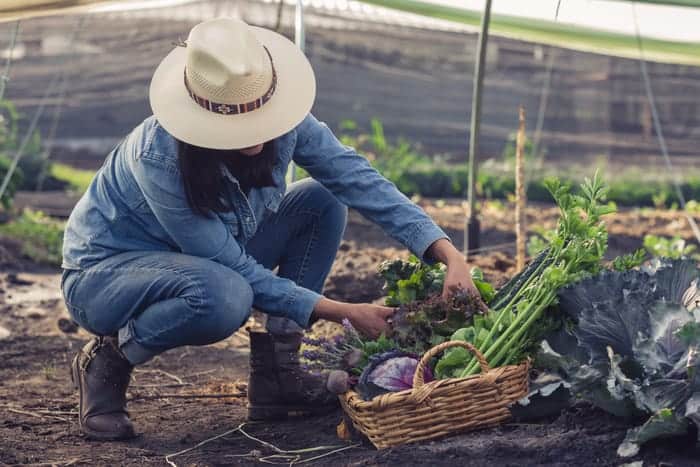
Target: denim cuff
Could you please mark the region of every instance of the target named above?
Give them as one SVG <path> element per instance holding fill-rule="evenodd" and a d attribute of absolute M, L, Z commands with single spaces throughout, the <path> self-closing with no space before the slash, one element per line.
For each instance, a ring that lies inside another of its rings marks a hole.
<path fill-rule="evenodd" d="M 129 321 L 125 326 L 119 329 L 118 334 L 118 340 L 119 348 L 130 363 L 134 366 L 145 363 L 162 352 L 145 347 L 134 340 L 133 321 Z"/>
<path fill-rule="evenodd" d="M 435 259 L 426 257 L 427 249 L 436 241 L 443 238 L 451 242 L 451 240 L 445 232 L 433 222 L 429 221 L 418 225 L 412 233 L 411 237 L 407 246 L 415 255 L 427 264 L 433 264 L 437 261 Z"/>
<path fill-rule="evenodd" d="M 311 323 L 311 315 L 316 304 L 323 296 L 315 292 L 305 288 L 297 286 L 289 293 L 284 302 L 287 313 L 286 317 L 293 320 L 303 328 L 308 328 Z"/>

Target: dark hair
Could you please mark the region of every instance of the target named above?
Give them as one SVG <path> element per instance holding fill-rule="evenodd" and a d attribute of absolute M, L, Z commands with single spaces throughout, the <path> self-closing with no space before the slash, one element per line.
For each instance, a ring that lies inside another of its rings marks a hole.
<path fill-rule="evenodd" d="M 276 185 L 271 173 L 276 161 L 275 141 L 271 141 L 264 144 L 262 152 L 255 156 L 247 156 L 236 150 L 219 150 L 199 147 L 180 141 L 178 141 L 178 159 L 188 203 L 192 210 L 201 215 L 208 216 L 213 212 L 225 212 L 233 209 L 227 196 L 225 188 L 228 183 L 224 175 L 225 166 L 238 181 L 243 192 L 247 195 L 251 188 Z"/>

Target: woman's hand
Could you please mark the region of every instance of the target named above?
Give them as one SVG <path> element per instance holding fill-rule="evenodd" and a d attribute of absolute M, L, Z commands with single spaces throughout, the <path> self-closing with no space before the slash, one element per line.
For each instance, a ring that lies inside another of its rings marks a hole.
<path fill-rule="evenodd" d="M 397 310 L 394 308 L 371 304 L 354 304 L 354 308 L 348 318 L 355 329 L 362 334 L 373 339 L 377 338 L 382 334 L 387 335 L 390 329 L 387 319 Z"/>
<path fill-rule="evenodd" d="M 447 299 L 454 294 L 461 290 L 465 290 L 469 293 L 476 296 L 480 296 L 479 292 L 473 282 L 471 275 L 470 268 L 463 257 L 461 261 L 454 261 L 448 264 L 447 265 L 442 295 L 443 299 Z"/>
<path fill-rule="evenodd" d="M 383 333 L 388 333 L 389 327 L 387 320 L 394 312 L 394 308 L 371 304 L 351 304 L 328 299 L 324 297 L 315 305 L 313 313 L 316 317 L 339 323 L 344 319 L 348 319 L 358 332 L 373 339 L 378 337 Z"/>
<path fill-rule="evenodd" d="M 429 255 L 445 264 L 447 268 L 444 283 L 442 295 L 443 299 L 447 299 L 455 293 L 461 290 L 465 290 L 469 293 L 479 298 L 479 304 L 483 311 L 487 311 L 489 307 L 480 299 L 480 294 L 472 279 L 470 268 L 464 256 L 446 239 L 440 239 L 433 243 L 428 250 Z"/>

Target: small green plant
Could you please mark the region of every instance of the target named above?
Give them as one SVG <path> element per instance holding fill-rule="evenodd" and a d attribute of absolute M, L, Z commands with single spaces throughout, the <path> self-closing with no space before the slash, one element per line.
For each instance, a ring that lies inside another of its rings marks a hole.
<path fill-rule="evenodd" d="M 16 189 L 35 190 L 38 180 L 48 172 L 50 164 L 43 152 L 40 134 L 37 129 L 31 136 L 27 144 L 24 148 L 18 164 L 19 176 L 16 182 Z M 19 149 L 25 136 L 20 124 L 22 116 L 11 101 L 1 99 L 0 104 L 0 157 L 11 160 Z M 7 170 L 0 169 L 3 178 Z"/>
<path fill-rule="evenodd" d="M 342 133 L 339 140 L 344 144 L 356 148 L 358 152 L 366 156 L 374 167 L 388 179 L 395 182 L 409 172 L 427 164 L 429 160 L 426 156 L 420 153 L 405 139 L 400 138 L 394 143 L 388 141 L 385 135 L 383 125 L 379 119 L 373 118 L 370 123 L 371 127 L 371 133 L 360 133 L 356 123 L 347 119 L 341 123 Z"/>
<path fill-rule="evenodd" d="M 85 192 L 95 175 L 95 171 L 78 169 L 65 164 L 55 163 L 51 165 L 50 174 L 56 179 L 68 183 L 68 185 L 71 190 L 81 194 Z"/>
<path fill-rule="evenodd" d="M 16 238 L 22 242 L 22 253 L 37 262 L 56 266 L 61 265 L 64 223 L 51 218 L 39 211 L 25 210 L 19 217 L 6 224 L 0 225 L 0 235 Z"/>
<path fill-rule="evenodd" d="M 56 368 L 53 364 L 48 364 L 42 368 L 42 373 L 45 379 L 51 381 L 56 379 L 57 377 L 57 373 Z"/>
<path fill-rule="evenodd" d="M 700 202 L 699 202 L 695 200 L 688 200 L 685 206 L 685 211 L 694 214 L 700 214 Z"/>
<path fill-rule="evenodd" d="M 612 269 L 616 271 L 625 271 L 633 269 L 641 265 L 645 260 L 648 252 L 644 249 L 639 249 L 634 252 L 630 254 L 619 256 L 612 261 Z"/>
<path fill-rule="evenodd" d="M 515 164 L 516 151 L 517 133 L 514 132 L 509 135 L 503 150 L 502 155 L 503 160 L 510 164 Z M 534 144 L 530 139 L 526 137 L 524 147 L 525 160 L 532 165 L 532 163 L 541 160 L 544 154 L 540 150 L 538 154 L 534 154 Z"/>
<path fill-rule="evenodd" d="M 673 259 L 678 259 L 685 256 L 689 256 L 694 253 L 697 249 L 696 245 L 688 244 L 684 239 L 679 236 L 675 236 L 671 238 L 663 237 L 649 234 L 644 236 L 643 245 L 652 257 L 661 257 Z"/>

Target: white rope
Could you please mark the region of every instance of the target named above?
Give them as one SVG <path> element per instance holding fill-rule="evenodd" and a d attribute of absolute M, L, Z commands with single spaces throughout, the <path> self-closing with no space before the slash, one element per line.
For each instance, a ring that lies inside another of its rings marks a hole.
<path fill-rule="evenodd" d="M 680 205 L 686 217 L 696 239 L 700 244 L 700 230 L 692 215 L 686 211 L 686 201 L 681 188 L 681 184 L 678 175 L 674 168 L 668 151 L 656 105 L 656 101 L 652 88 L 645 58 L 638 20 L 635 1 L 632 5 L 633 9 L 633 16 L 636 36 L 639 52 L 639 58 L 640 68 L 647 96 L 651 110 L 653 123 L 657 136 L 662 154 L 665 160 L 666 166 L 671 176 Z"/>
<path fill-rule="evenodd" d="M 67 71 L 68 66 L 64 66 L 59 74 L 54 75 L 48 86 L 32 119 L 24 137 L 19 147 L 15 153 L 10 166 L 7 171 L 0 187 L 0 198 L 1 200 L 22 156 L 32 138 L 38 124 L 39 120 L 43 113 L 49 98 L 54 92 L 56 88 L 63 78 Z M 78 36 L 79 30 L 82 22 L 79 22 L 70 39 L 70 46 L 73 46 Z"/>
<path fill-rule="evenodd" d="M 2 75 L 0 75 L 0 102 L 3 98 L 7 83 L 9 80 L 9 75 L 13 56 L 19 34 L 20 28 L 20 21 L 16 21 L 15 25 L 11 34 L 10 41 L 10 45 L 8 49 L 8 54 L 6 60 L 4 69 Z"/>

